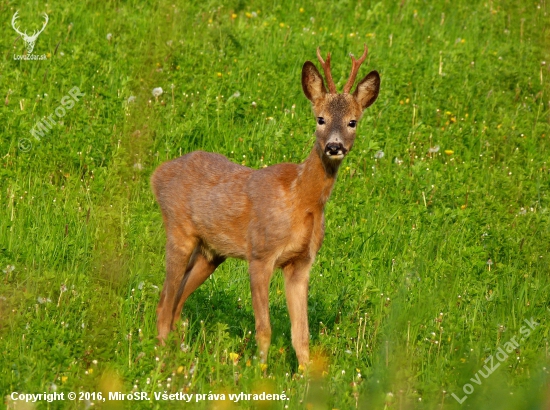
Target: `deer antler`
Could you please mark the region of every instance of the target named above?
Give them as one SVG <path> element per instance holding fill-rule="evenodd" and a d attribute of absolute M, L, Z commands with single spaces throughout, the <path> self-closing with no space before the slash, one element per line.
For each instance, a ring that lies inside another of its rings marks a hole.
<path fill-rule="evenodd" d="M 35 30 L 33 33 L 30 37 L 32 39 L 36 39 L 45 28 L 48 23 L 49 19 L 47 14 L 45 13 L 44 12 L 45 23 L 44 21 L 42 29 L 37 32 Z"/>
<path fill-rule="evenodd" d="M 36 34 L 39 35 L 43 30 L 44 32 L 44 30 L 47 25 L 49 21 L 49 18 L 47 14 L 46 13 L 42 14 L 44 15 L 45 21 L 44 21 L 42 29 Z"/>
<path fill-rule="evenodd" d="M 365 43 L 364 48 L 363 54 L 357 61 L 354 56 L 350 52 L 350 56 L 352 60 L 352 68 L 350 76 L 348 80 L 343 89 L 343 93 L 349 93 L 355 82 L 356 77 L 359 69 L 361 65 L 367 57 L 368 49 Z"/>
<path fill-rule="evenodd" d="M 32 35 L 29 36 L 26 31 L 24 33 L 19 30 L 18 27 L 16 27 L 15 23 L 19 16 L 18 15 L 18 11 L 16 11 L 16 12 L 12 18 L 12 26 L 15 31 L 21 36 L 23 37 L 25 41 L 30 42 L 35 41 L 45 28 L 48 23 L 49 19 L 48 15 L 45 12 L 44 15 L 45 21 L 41 30 L 37 31 L 35 30 Z"/>
<path fill-rule="evenodd" d="M 12 26 L 13 28 L 20 36 L 25 37 L 27 36 L 26 31 L 23 33 L 17 28 L 15 24 L 18 17 L 18 11 L 16 11 L 12 18 Z"/>
<path fill-rule="evenodd" d="M 320 52 L 320 48 L 318 46 L 317 51 L 317 56 L 322 66 L 327 82 L 328 87 L 329 89 L 329 93 L 333 94 L 337 93 L 335 84 L 332 78 L 330 67 L 330 60 L 331 56 L 330 53 L 327 54 L 326 63 L 321 56 Z"/>

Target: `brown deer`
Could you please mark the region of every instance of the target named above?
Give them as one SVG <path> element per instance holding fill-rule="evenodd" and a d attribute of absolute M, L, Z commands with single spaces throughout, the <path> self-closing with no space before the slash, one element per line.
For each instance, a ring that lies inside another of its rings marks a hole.
<path fill-rule="evenodd" d="M 166 277 L 157 310 L 158 337 L 162 344 L 179 318 L 184 302 L 228 256 L 248 260 L 257 342 L 261 361 L 266 362 L 271 336 L 268 295 L 270 279 L 276 267 L 283 270 L 287 302 L 291 324 L 292 343 L 300 365 L 307 366 L 309 361 L 309 336 L 307 306 L 309 272 L 324 238 L 324 207 L 330 195 L 342 160 L 353 146 L 357 124 L 364 110 L 375 101 L 379 93 L 380 79 L 378 72 L 373 71 L 360 81 L 354 92 L 350 93 L 360 66 L 367 56 L 366 44 L 363 55 L 357 60 L 352 56 L 352 70 L 342 94 L 338 94 L 330 70 L 330 52 L 324 62 L 317 48 L 317 56 L 323 68 L 328 86 L 328 93 L 320 73 L 312 62 L 306 61 L 302 69 L 302 87 L 306 97 L 310 100 L 317 123 L 315 144 L 307 159 L 301 164 L 283 163 L 256 170 L 235 164 L 219 154 L 196 151 L 160 165 L 152 176 L 152 187 L 161 209 L 167 237 L 166 248 Z"/>

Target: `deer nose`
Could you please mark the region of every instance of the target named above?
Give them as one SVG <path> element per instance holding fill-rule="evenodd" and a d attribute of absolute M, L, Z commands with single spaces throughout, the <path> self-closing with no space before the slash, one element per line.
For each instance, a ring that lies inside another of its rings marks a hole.
<path fill-rule="evenodd" d="M 347 151 L 344 147 L 342 143 L 338 142 L 331 142 L 326 145 L 325 149 L 325 153 L 329 156 L 335 156 L 344 155 Z"/>

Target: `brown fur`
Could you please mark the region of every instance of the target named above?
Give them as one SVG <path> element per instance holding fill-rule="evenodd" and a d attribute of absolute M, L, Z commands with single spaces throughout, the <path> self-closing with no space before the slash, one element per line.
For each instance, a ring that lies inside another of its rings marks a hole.
<path fill-rule="evenodd" d="M 362 82 L 354 94 L 328 94 L 319 73 L 313 64 L 307 61 L 302 72 L 302 83 L 306 96 L 311 100 L 315 116 L 325 118 L 326 123 L 317 127 L 317 140 L 307 159 L 301 164 L 280 164 L 257 170 L 234 164 L 222 155 L 200 151 L 190 153 L 159 166 L 152 176 L 152 187 L 162 212 L 167 237 L 166 250 L 166 277 L 157 311 L 158 336 L 161 341 L 165 339 L 179 317 L 185 300 L 228 256 L 249 261 L 252 299 L 256 323 L 256 336 L 262 362 L 266 360 L 271 336 L 268 303 L 269 282 L 274 269 L 282 267 L 291 324 L 292 340 L 299 363 L 305 366 L 309 361 L 309 336 L 307 316 L 307 299 L 309 271 L 324 238 L 324 207 L 331 193 L 342 158 L 333 159 L 326 152 L 328 143 L 341 143 L 343 156 L 352 148 L 356 130 L 348 125 L 351 120 L 359 121 L 364 109 L 374 101 L 378 95 L 379 79 L 378 73 L 372 71 Z"/>

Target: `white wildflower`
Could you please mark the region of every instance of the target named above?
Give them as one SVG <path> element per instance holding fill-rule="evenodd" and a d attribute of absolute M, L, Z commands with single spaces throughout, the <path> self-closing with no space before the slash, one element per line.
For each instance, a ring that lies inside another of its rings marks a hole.
<path fill-rule="evenodd" d="M 374 155 L 374 158 L 377 159 L 382 159 L 384 156 L 385 155 L 383 151 L 382 150 L 378 150 Z"/>
<path fill-rule="evenodd" d="M 152 95 L 156 98 L 163 94 L 163 89 L 161 87 L 157 87 L 152 90 Z"/>
<path fill-rule="evenodd" d="M 3 271 L 4 273 L 9 274 L 13 271 L 15 270 L 15 266 L 13 265 L 7 265 L 5 269 Z"/>

